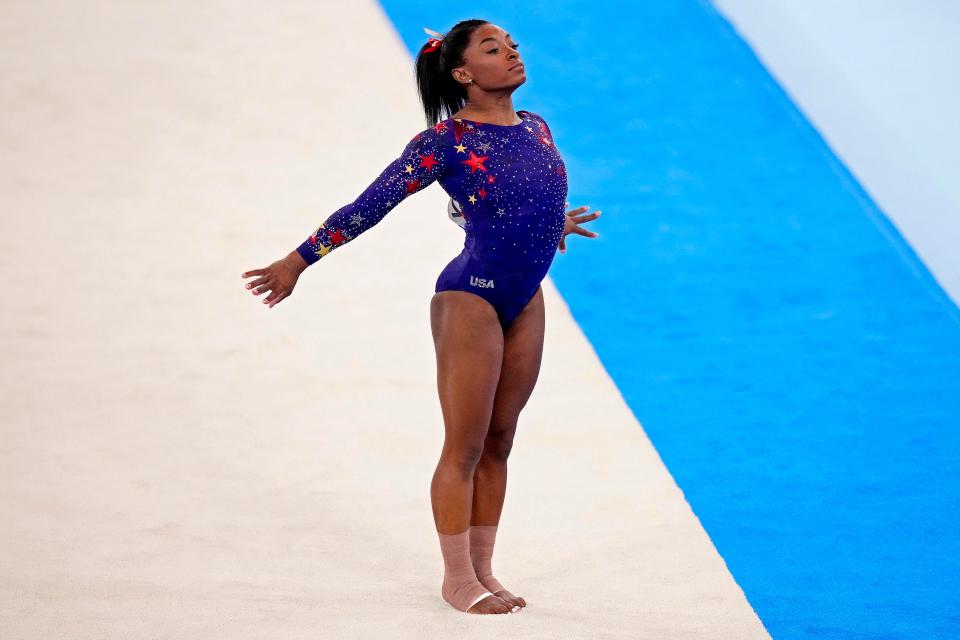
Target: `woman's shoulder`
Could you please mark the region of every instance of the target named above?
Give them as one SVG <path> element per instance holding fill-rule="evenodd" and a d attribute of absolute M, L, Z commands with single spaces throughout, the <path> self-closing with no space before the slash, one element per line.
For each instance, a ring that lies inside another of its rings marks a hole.
<path fill-rule="evenodd" d="M 538 125 L 543 132 L 552 138 L 552 133 L 548 124 L 544 118 L 538 113 L 524 110 L 518 112 L 529 118 Z"/>
<path fill-rule="evenodd" d="M 440 142 L 452 127 L 451 119 L 448 118 L 415 133 L 409 143 L 432 144 Z"/>
<path fill-rule="evenodd" d="M 518 113 L 535 120 L 545 122 L 544 118 L 538 113 L 528 110 L 519 110 Z"/>
<path fill-rule="evenodd" d="M 406 159 L 418 162 L 422 166 L 430 168 L 437 164 L 446 166 L 449 162 L 450 157 L 450 148 L 453 144 L 450 131 L 453 125 L 447 120 L 441 120 L 433 126 L 429 126 L 416 132 L 409 140 L 405 148 L 403 155 Z"/>
<path fill-rule="evenodd" d="M 425 128 L 413 134 L 405 146 L 401 156 L 406 161 L 422 164 L 427 163 L 423 166 L 433 167 L 434 163 L 441 164 L 446 164 L 445 158 L 448 154 L 446 150 L 447 144 L 440 126 L 442 122 L 437 125 Z"/>

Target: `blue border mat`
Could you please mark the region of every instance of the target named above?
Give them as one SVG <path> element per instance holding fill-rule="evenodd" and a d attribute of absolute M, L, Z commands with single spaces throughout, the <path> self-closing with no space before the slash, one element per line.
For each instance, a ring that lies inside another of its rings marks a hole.
<path fill-rule="evenodd" d="M 515 107 L 532 109 L 548 119 L 570 175 L 570 202 L 603 209 L 601 220 L 587 225 L 602 235 L 595 240 L 572 236 L 550 272 L 570 308 L 757 613 L 774 638 L 960 638 L 960 314 L 914 253 L 728 23 L 705 1 L 524 3 L 488 2 L 469 15 L 433 2 L 381 2 L 412 54 L 426 38 L 422 26 L 443 32 L 460 19 L 481 17 L 502 25 L 520 42 L 529 80 L 515 95 Z"/>

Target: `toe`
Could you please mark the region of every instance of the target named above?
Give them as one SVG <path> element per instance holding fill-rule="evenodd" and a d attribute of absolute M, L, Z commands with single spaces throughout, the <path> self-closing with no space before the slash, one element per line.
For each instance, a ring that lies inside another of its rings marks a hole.
<path fill-rule="evenodd" d="M 515 596 L 511 594 L 510 596 L 501 596 L 504 600 L 508 602 L 512 606 L 523 606 L 523 601 L 521 597 Z"/>

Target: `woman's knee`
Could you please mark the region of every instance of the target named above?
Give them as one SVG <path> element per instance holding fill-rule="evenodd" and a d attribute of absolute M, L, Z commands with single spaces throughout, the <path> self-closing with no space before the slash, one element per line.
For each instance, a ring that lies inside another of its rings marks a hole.
<path fill-rule="evenodd" d="M 452 445 L 445 443 L 443 452 L 441 456 L 441 464 L 446 464 L 456 471 L 461 478 L 468 478 L 473 474 L 476 467 L 484 453 L 485 447 L 483 441 L 480 442 L 457 443 Z"/>
<path fill-rule="evenodd" d="M 482 457 L 491 461 L 501 463 L 506 463 L 512 449 L 516 428 L 516 421 L 511 425 L 506 425 L 502 427 L 496 425 L 492 425 L 487 435 L 484 445 Z"/>

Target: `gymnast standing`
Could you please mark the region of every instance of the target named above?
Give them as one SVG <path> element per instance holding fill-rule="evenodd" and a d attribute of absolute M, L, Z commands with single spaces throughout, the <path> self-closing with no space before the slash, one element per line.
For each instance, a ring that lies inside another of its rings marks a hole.
<path fill-rule="evenodd" d="M 441 597 L 456 609 L 470 613 L 508 613 L 521 610 L 527 602 L 506 589 L 492 574 L 491 559 L 506 490 L 507 463 L 520 413 L 532 393 L 540 368 L 544 335 L 544 305 L 541 284 L 558 249 L 565 253 L 565 236 L 572 233 L 594 238 L 598 235 L 578 225 L 599 217 L 600 211 L 587 214 L 585 206 L 566 212 L 567 173 L 546 121 L 534 112 L 513 110 L 512 93 L 527 80 L 516 42 L 502 28 L 484 20 L 459 21 L 446 35 L 426 30 L 432 37 L 421 47 L 416 60 L 417 85 L 428 124 L 356 199 L 330 215 L 294 252 L 265 268 L 245 272 L 242 277 L 259 276 L 245 285 L 255 295 L 271 292 L 262 302 L 271 306 L 289 296 L 303 270 L 373 226 L 404 199 L 438 181 L 451 198 L 449 212 L 465 231 L 464 249 L 440 272 L 430 304 L 431 327 L 436 351 L 438 390 L 445 430 L 444 444 L 431 484 L 432 508 L 444 563 Z"/>

